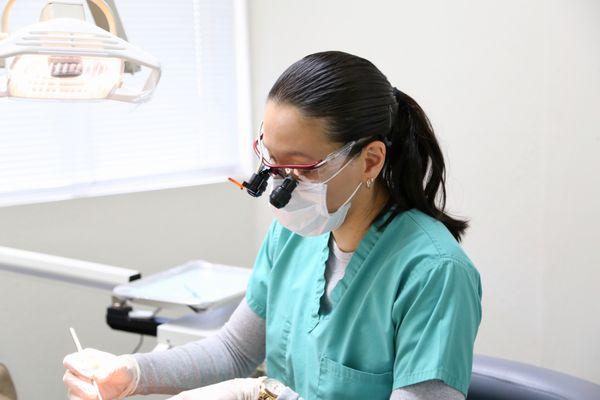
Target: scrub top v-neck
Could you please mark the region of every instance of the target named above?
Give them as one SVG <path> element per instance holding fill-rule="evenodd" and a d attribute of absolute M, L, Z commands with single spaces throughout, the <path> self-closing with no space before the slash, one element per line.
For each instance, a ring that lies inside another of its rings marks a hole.
<path fill-rule="evenodd" d="M 305 399 L 387 399 L 393 389 L 437 378 L 465 394 L 470 381 L 473 345 L 481 317 L 481 286 L 478 272 L 454 238 L 442 223 L 417 210 L 413 209 L 399 214 L 382 231 L 379 226 L 389 213 L 371 226 L 349 261 L 344 275 L 331 292 L 329 313 L 321 312 L 321 299 L 325 290 L 325 267 L 329 253 L 330 233 L 312 237 L 301 237 L 273 221 L 258 253 L 246 295 L 249 306 L 266 321 L 266 355 L 267 375 L 279 380 L 296 391 Z"/>

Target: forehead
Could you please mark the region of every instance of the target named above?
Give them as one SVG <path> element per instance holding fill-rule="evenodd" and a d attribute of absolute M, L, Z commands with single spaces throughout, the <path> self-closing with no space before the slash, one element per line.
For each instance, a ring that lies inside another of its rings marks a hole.
<path fill-rule="evenodd" d="M 298 108 L 290 105 L 269 101 L 266 105 L 262 128 L 263 140 L 270 153 L 281 161 L 281 158 L 302 155 L 315 161 L 324 157 L 339 146 L 329 140 L 327 133 L 327 124 L 323 118 L 312 118 L 303 116 Z"/>

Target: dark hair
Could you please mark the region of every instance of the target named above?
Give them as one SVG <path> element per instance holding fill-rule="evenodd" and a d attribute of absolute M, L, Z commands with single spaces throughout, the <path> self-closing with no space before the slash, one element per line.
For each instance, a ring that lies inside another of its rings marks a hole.
<path fill-rule="evenodd" d="M 296 106 L 304 116 L 326 119 L 330 139 L 338 144 L 363 139 L 364 144 L 377 140 L 383 141 L 387 146 L 386 158 L 380 178 L 390 193 L 390 200 L 379 216 L 392 208 L 392 213 L 383 225 L 382 229 L 402 211 L 415 208 L 442 222 L 459 242 L 468 225 L 467 221 L 452 218 L 445 211 L 446 199 L 444 159 L 429 120 L 424 112 L 414 99 L 392 86 L 384 74 L 368 60 L 347 53 L 336 51 L 328 51 L 309 55 L 293 64 L 283 72 L 269 92 L 268 99 L 277 102 Z"/>

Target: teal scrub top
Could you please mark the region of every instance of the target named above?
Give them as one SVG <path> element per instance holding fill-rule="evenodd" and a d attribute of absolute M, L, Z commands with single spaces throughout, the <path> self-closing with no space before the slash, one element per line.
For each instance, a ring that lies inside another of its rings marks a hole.
<path fill-rule="evenodd" d="M 325 287 L 325 266 L 329 253 L 330 233 L 312 237 L 301 237 L 273 221 L 257 256 L 246 294 L 246 300 L 251 309 L 266 320 L 266 357 L 267 375 L 280 381 L 300 394 L 305 400 L 324 399 L 388 399 L 394 389 L 436 378 L 466 395 L 470 380 L 474 342 L 481 318 L 481 284 L 478 272 L 452 235 L 442 223 L 413 208 L 396 216 L 383 231 L 378 230 L 379 223 L 372 224 L 353 255 L 342 278 L 331 293 L 331 309 L 326 315 L 319 310 Z"/>

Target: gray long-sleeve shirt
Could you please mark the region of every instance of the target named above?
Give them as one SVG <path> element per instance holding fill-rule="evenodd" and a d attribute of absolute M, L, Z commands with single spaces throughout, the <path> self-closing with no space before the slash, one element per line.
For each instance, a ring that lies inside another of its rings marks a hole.
<path fill-rule="evenodd" d="M 266 323 L 243 300 L 221 330 L 214 336 L 165 351 L 134 355 L 140 366 L 141 375 L 136 394 L 147 394 L 154 393 L 173 394 L 230 379 L 249 376 L 265 357 Z M 438 380 L 431 380 L 393 390 L 389 400 L 464 400 L 464 394 Z M 352 253 L 341 251 L 333 239 L 330 243 L 330 253 L 327 263 L 325 275 L 327 286 L 321 304 L 322 309 L 326 312 L 330 309 L 329 296 L 332 290 L 343 276 Z M 280 400 L 300 400 L 300 396 L 288 387 L 279 397 Z"/>

